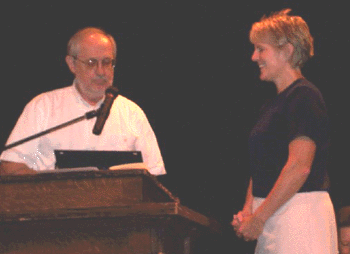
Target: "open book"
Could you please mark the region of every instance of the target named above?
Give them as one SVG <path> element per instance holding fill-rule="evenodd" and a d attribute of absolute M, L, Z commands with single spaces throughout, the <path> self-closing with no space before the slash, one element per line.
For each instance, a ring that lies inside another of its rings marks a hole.
<path fill-rule="evenodd" d="M 118 165 L 112 166 L 108 169 L 111 170 L 120 170 L 137 169 L 145 169 L 149 171 L 149 169 L 145 163 L 139 162 L 135 162 L 137 163 L 130 163 Z"/>

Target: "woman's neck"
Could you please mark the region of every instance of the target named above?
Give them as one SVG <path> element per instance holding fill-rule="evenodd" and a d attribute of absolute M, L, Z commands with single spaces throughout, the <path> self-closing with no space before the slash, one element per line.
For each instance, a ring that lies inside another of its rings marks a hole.
<path fill-rule="evenodd" d="M 303 78 L 300 68 L 296 68 L 294 69 L 288 69 L 281 78 L 277 81 L 275 83 L 277 90 L 278 93 L 284 92 L 283 91 L 297 80 L 301 78 Z"/>

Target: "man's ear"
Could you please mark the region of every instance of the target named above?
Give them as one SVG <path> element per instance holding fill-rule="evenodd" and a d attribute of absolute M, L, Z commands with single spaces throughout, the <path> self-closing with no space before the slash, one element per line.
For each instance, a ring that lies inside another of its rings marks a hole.
<path fill-rule="evenodd" d="M 71 56 L 67 55 L 65 59 L 68 66 L 70 70 L 74 75 L 76 72 L 74 60 L 75 59 Z"/>

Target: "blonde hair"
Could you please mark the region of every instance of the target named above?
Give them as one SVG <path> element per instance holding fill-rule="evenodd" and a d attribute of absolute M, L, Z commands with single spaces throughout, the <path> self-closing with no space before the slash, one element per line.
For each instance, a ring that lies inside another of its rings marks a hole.
<path fill-rule="evenodd" d="M 253 43 L 268 39 L 270 44 L 278 48 L 281 48 L 288 43 L 292 44 L 294 47 L 294 51 L 291 60 L 291 64 L 294 68 L 303 66 L 307 60 L 311 58 L 314 54 L 313 38 L 310 33 L 309 28 L 305 21 L 300 16 L 289 16 L 290 9 L 286 9 L 279 12 L 274 13 L 268 17 L 264 16 L 262 18 L 259 22 L 254 23 L 250 31 L 250 41 Z"/>
<path fill-rule="evenodd" d="M 112 35 L 109 34 L 102 29 L 100 28 L 91 27 L 87 27 L 77 31 L 70 39 L 67 46 L 67 55 L 73 56 L 77 56 L 80 50 L 80 44 L 83 39 L 87 36 L 93 34 L 101 34 L 105 36 L 109 39 L 113 46 L 114 52 L 114 57 L 116 57 L 117 51 L 117 46 L 115 41 Z"/>

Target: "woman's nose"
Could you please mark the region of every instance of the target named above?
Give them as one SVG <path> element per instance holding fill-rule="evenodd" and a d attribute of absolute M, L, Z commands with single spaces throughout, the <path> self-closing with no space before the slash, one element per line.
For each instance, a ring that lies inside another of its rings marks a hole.
<path fill-rule="evenodd" d="M 255 49 L 251 57 L 251 60 L 255 62 L 258 60 L 258 53 Z"/>

